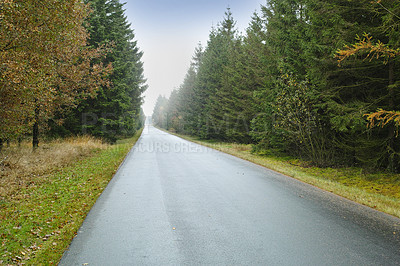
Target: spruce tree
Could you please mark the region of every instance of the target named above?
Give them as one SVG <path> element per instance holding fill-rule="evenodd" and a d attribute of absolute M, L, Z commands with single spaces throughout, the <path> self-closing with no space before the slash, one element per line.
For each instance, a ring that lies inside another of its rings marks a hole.
<path fill-rule="evenodd" d="M 396 135 L 396 120 L 400 115 L 396 108 L 400 99 L 398 91 L 399 83 L 397 76 L 399 56 L 393 56 L 399 52 L 399 4 L 391 1 L 315 0 L 270 0 L 262 9 L 260 15 L 255 14 L 245 36 L 235 34 L 233 18 L 228 9 L 224 21 L 211 31 L 208 43 L 198 64 L 190 68 L 180 89 L 172 94 L 167 107 L 168 113 L 174 113 L 167 122 L 179 131 L 207 138 L 246 143 L 256 142 L 256 150 L 267 149 L 278 149 L 310 161 L 321 166 L 359 164 L 377 167 L 387 167 L 392 170 L 400 169 L 398 161 L 399 141 Z M 346 58 L 338 68 L 337 49 L 342 49 L 339 55 Z M 354 37 L 365 32 L 370 34 L 360 38 L 355 42 Z M 250 135 L 247 124 L 251 124 Z M 370 36 L 379 41 L 374 43 Z"/>
<path fill-rule="evenodd" d="M 155 106 L 153 110 L 152 119 L 154 125 L 158 127 L 160 127 L 166 129 L 168 128 L 168 115 L 167 111 L 168 103 L 168 99 L 165 97 L 160 95 L 157 99 Z"/>
<path fill-rule="evenodd" d="M 336 110 L 331 109 L 333 114 L 334 125 L 339 126 L 342 132 L 340 142 L 344 149 L 352 153 L 356 162 L 360 162 L 370 166 L 387 168 L 392 171 L 400 171 L 400 158 L 397 154 L 400 149 L 400 143 L 396 135 L 395 125 L 387 120 L 386 127 L 368 127 L 365 118 L 365 114 L 370 114 L 369 118 L 379 117 L 383 110 L 394 111 L 400 100 L 400 96 L 397 92 L 399 85 L 395 72 L 398 71 L 398 57 L 385 56 L 384 49 L 399 49 L 399 4 L 392 1 L 364 2 L 363 8 L 369 12 L 364 12 L 364 23 L 356 22 L 358 26 L 347 41 L 347 47 L 338 52 L 338 57 L 342 63 L 338 71 L 341 75 L 333 80 L 337 97 L 333 99 L 331 103 L 336 106 Z M 348 17 L 352 22 L 354 18 Z M 347 61 L 341 61 L 346 57 Z M 358 35 L 357 40 L 353 39 Z M 378 48 L 373 52 L 374 47 Z M 363 36 L 365 32 L 369 34 Z M 376 44 L 378 39 L 380 43 Z"/>
<path fill-rule="evenodd" d="M 182 125 L 179 132 L 192 135 L 197 135 L 198 131 L 199 114 L 198 111 L 202 109 L 200 106 L 201 102 L 198 97 L 195 86 L 197 85 L 197 81 L 199 70 L 201 66 L 204 52 L 201 44 L 199 43 L 195 50 L 190 66 L 187 72 L 184 80 L 179 89 L 179 97 L 178 112 L 181 117 Z"/>
<path fill-rule="evenodd" d="M 189 69 L 183 82 L 179 89 L 179 102 L 177 107 L 179 116 L 181 117 L 182 124 L 180 128 L 178 132 L 193 135 L 195 135 L 196 122 L 197 115 L 194 111 L 197 103 L 194 99 L 194 87 L 196 80 L 197 73 L 194 66 L 191 66 Z"/>
<path fill-rule="evenodd" d="M 72 129 L 73 134 L 86 133 L 103 138 L 113 143 L 118 137 L 125 136 L 129 136 L 135 133 L 141 123 L 140 118 L 141 105 L 143 100 L 142 95 L 146 88 L 145 81 L 143 74 L 143 64 L 141 61 L 142 53 L 139 49 L 132 29 L 124 13 L 123 4 L 116 0 L 88 0 L 93 11 L 87 23 L 90 36 L 89 45 L 94 47 L 109 46 L 112 50 L 103 61 L 104 64 L 112 63 L 113 73 L 108 76 L 109 82 L 108 86 L 103 86 L 97 93 L 96 98 L 89 98 L 82 102 L 74 112 L 67 120 L 68 127 Z"/>
<path fill-rule="evenodd" d="M 200 104 L 196 111 L 199 115 L 198 123 L 198 135 L 203 138 L 208 138 L 225 139 L 226 121 L 225 113 L 220 101 L 220 99 L 229 97 L 230 92 L 223 92 L 222 87 L 224 72 L 229 60 L 231 48 L 236 37 L 235 22 L 232 16 L 230 9 L 225 12 L 225 17 L 219 26 L 210 33 L 208 44 L 204 52 L 202 62 L 199 68 L 198 76 L 195 88 L 196 99 Z"/>

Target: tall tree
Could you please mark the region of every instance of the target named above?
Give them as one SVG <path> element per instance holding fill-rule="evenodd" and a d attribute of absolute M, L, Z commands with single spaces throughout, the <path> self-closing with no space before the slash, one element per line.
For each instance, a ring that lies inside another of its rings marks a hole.
<path fill-rule="evenodd" d="M 257 93 L 261 90 L 265 90 L 267 82 L 269 78 L 267 70 L 269 62 L 268 58 L 270 54 L 265 42 L 265 35 L 262 19 L 255 13 L 244 37 L 238 38 L 231 47 L 229 60 L 224 72 L 224 76 L 222 89 L 227 92 L 228 97 L 220 97 L 221 103 L 224 108 L 226 115 L 226 129 L 225 134 L 227 140 L 244 143 L 254 142 L 251 135 L 251 125 L 253 120 L 265 118 L 265 113 L 261 114 L 261 105 L 266 102 L 262 100 Z"/>
<path fill-rule="evenodd" d="M 251 136 L 256 145 L 254 150 L 263 150 L 280 147 L 282 142 L 279 132 L 274 126 L 275 120 L 274 105 L 274 101 L 277 97 L 277 93 L 275 89 L 275 77 L 281 75 L 274 60 L 274 55 L 271 47 L 268 42 L 268 33 L 266 29 L 267 23 L 267 17 L 262 12 L 261 16 L 255 13 L 247 30 L 244 40 L 245 55 L 247 54 L 246 64 L 248 64 L 248 72 L 245 74 L 250 75 L 246 80 L 249 87 L 253 89 L 252 98 L 255 114 L 251 121 Z"/>
<path fill-rule="evenodd" d="M 265 44 L 268 57 L 264 60 L 266 81 L 264 85 L 258 89 L 255 95 L 262 98 L 260 113 L 253 121 L 253 135 L 263 145 L 283 148 L 287 151 L 307 158 L 322 164 L 325 159 L 320 157 L 326 153 L 326 145 L 314 145 L 323 141 L 327 136 L 323 134 L 322 125 L 317 117 L 317 112 L 306 111 L 318 108 L 316 102 L 309 99 L 317 96 L 317 92 L 311 90 L 305 94 L 300 92 L 302 87 L 297 86 L 297 82 L 291 82 L 295 80 L 302 83 L 309 83 L 308 77 L 312 76 L 318 51 L 315 46 L 319 41 L 312 32 L 313 26 L 310 15 L 313 1 L 289 0 L 276 1 L 271 0 L 262 9 L 262 20 L 256 17 L 253 21 L 253 29 L 264 30 L 265 34 L 257 34 L 264 37 L 260 41 Z M 295 103 L 299 103 L 304 100 L 309 105 L 302 110 L 293 106 Z M 307 132 L 307 137 L 299 141 L 298 132 Z M 288 119 L 288 117 L 297 118 L 296 125 L 292 124 L 295 120 Z M 303 123 L 311 118 L 314 123 Z M 316 147 L 311 154 L 309 147 Z M 250 30 L 249 35 L 255 35 Z M 293 127 L 299 127 L 295 131 Z M 306 87 L 315 87 L 314 85 Z"/>
<path fill-rule="evenodd" d="M 234 23 L 229 9 L 223 22 L 213 29 L 198 68 L 191 68 L 180 90 L 172 95 L 167 109 L 184 122 L 184 131 L 201 137 L 240 142 L 255 142 L 258 149 L 276 148 L 323 166 L 357 164 L 387 168 L 396 171 L 400 168 L 400 143 L 397 137 L 400 118 L 400 112 L 396 107 L 400 99 L 398 78 L 396 74 L 398 70 L 400 4 L 394 1 L 312 0 L 270 0 L 261 10 L 260 15 L 255 14 L 245 36 L 237 36 L 234 32 Z M 354 43 L 354 36 L 369 32 Z M 335 53 L 342 63 L 339 69 Z M 247 126 L 251 121 L 250 134 Z M 186 105 L 184 99 L 191 99 Z M 173 124 L 172 120 L 167 120 L 169 125 Z M 373 41 L 372 36 L 381 41 Z"/>
<path fill-rule="evenodd" d="M 204 138 L 215 138 L 224 139 L 225 115 L 219 103 L 220 97 L 230 97 L 221 90 L 225 68 L 229 60 L 229 53 L 236 37 L 235 22 L 232 16 L 230 9 L 225 12 L 225 18 L 210 34 L 208 43 L 203 55 L 201 64 L 198 71 L 198 76 L 195 87 L 196 101 L 199 103 L 197 113 L 199 114 L 197 134 Z"/>
<path fill-rule="evenodd" d="M 344 69 L 352 68 L 350 66 L 356 65 L 364 69 L 364 75 L 360 75 L 359 79 L 363 81 L 360 86 L 363 88 L 363 95 L 359 97 L 358 101 L 362 100 L 364 104 L 361 115 L 369 112 L 368 118 L 370 127 L 364 141 L 360 143 L 360 148 L 356 149 L 358 152 L 357 157 L 362 161 L 367 161 L 376 165 L 386 167 L 392 171 L 400 171 L 400 157 L 398 154 L 400 150 L 400 143 L 396 133 L 396 126 L 398 126 L 398 104 L 400 100 L 400 95 L 398 89 L 400 84 L 396 74 L 398 71 L 398 64 L 400 52 L 400 37 L 399 33 L 400 11 L 400 4 L 392 1 L 376 1 L 369 4 L 369 8 L 374 11 L 374 16 L 379 19 L 377 25 L 362 37 L 358 36 L 355 44 L 348 45 L 337 53 L 339 61 Z M 368 34 L 372 34 L 379 40 L 374 43 L 371 36 Z M 376 125 L 382 126 L 382 128 L 374 127 Z"/>
<path fill-rule="evenodd" d="M 83 25 L 85 19 L 89 13 L 88 6 L 79 0 L 63 1 L 31 1 L 11 0 L 9 1 L 2 1 L 0 13 L 1 20 L 0 29 L 0 98 L 1 108 L 0 113 L 1 123 L 0 138 L 12 138 L 26 132 L 28 128 L 33 126 L 33 144 L 35 148 L 38 144 L 39 123 L 52 116 L 60 105 L 69 106 L 74 105 L 77 99 L 92 94 L 104 82 L 103 75 L 109 72 L 109 68 L 104 68 L 101 62 L 90 64 L 92 59 L 102 57 L 106 51 L 100 47 L 94 49 L 86 46 L 88 35 Z"/>
<path fill-rule="evenodd" d="M 95 47 L 100 47 L 106 45 L 111 46 L 111 51 L 102 62 L 104 64 L 112 64 L 113 68 L 113 72 L 108 77 L 110 83 L 106 86 L 102 86 L 97 93 L 96 98 L 89 98 L 82 102 L 74 112 L 67 120 L 66 124 L 72 129 L 72 133 L 78 134 L 83 132 L 102 137 L 113 143 L 119 136 L 132 135 L 138 128 L 140 124 L 140 112 L 143 99 L 142 95 L 146 88 L 145 81 L 143 74 L 143 64 L 141 61 L 142 54 L 139 50 L 133 31 L 130 26 L 124 13 L 123 4 L 116 0 L 87 0 L 93 10 L 91 15 L 88 20 L 88 30 L 91 37 L 88 45 Z"/>
<path fill-rule="evenodd" d="M 165 97 L 160 95 L 157 99 L 155 106 L 153 111 L 152 118 L 154 125 L 155 125 L 162 128 L 168 129 L 168 111 L 167 113 L 168 105 L 168 99 Z"/>
<path fill-rule="evenodd" d="M 204 53 L 202 45 L 199 43 L 195 50 L 195 52 L 190 66 L 183 82 L 179 89 L 179 101 L 178 110 L 179 114 L 182 118 L 182 124 L 181 133 L 185 133 L 193 135 L 197 135 L 198 124 L 199 120 L 199 113 L 197 113 L 200 108 L 200 103 L 198 100 L 195 87 L 197 83 L 197 80 L 200 67 L 202 63 L 203 55 Z"/>
<path fill-rule="evenodd" d="M 372 22 L 365 18 L 365 14 L 369 14 L 371 10 L 365 6 L 366 1 L 340 1 L 289 0 L 269 1 L 267 5 L 262 8 L 262 15 L 265 27 L 266 36 L 264 41 L 270 52 L 268 57 L 269 65 L 266 69 L 268 78 L 265 88 L 258 91 L 257 95 L 262 98 L 264 109 L 259 110 L 266 116 L 257 117 L 252 123 L 256 133 L 262 128 L 267 128 L 266 134 L 253 134 L 262 143 L 275 143 L 290 151 L 323 165 L 332 163 L 335 154 L 342 154 L 343 145 L 337 146 L 338 140 L 338 109 L 338 93 L 333 92 L 339 87 L 337 83 L 344 75 L 338 75 L 337 64 L 333 57 L 334 51 L 347 40 L 355 28 L 360 27 Z M 309 127 L 310 123 L 298 123 L 299 126 L 306 126 L 295 131 L 290 129 L 290 124 L 284 123 L 285 117 L 297 117 L 304 115 L 300 122 L 312 113 L 313 129 Z M 306 102 L 310 105 L 303 110 L 310 110 L 303 113 L 299 108 L 289 108 L 294 98 L 299 97 L 295 101 Z M 307 129 L 311 130 L 308 140 L 296 141 L 299 132 Z M 279 106 L 287 104 L 283 108 L 290 113 L 282 114 Z M 302 87 L 302 83 L 308 90 L 307 94 L 301 93 Z M 317 147 L 311 152 L 310 147 Z M 344 113 L 345 118 L 351 118 Z M 358 120 L 362 120 L 361 115 Z"/>

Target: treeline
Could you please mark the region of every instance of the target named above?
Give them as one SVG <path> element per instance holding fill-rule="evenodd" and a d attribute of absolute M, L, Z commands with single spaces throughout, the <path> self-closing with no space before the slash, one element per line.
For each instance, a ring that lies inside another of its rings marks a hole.
<path fill-rule="evenodd" d="M 140 52 L 134 39 L 134 34 L 124 14 L 123 5 L 117 0 L 44 0 L 40 1 L 30 0 L 7 0 L 0 2 L 0 149 L 5 141 L 16 141 L 31 135 L 34 148 L 39 145 L 39 134 L 53 137 L 70 135 L 91 134 L 111 142 L 120 136 L 131 135 L 141 126 L 141 115 L 142 93 L 146 89 Z"/>
<path fill-rule="evenodd" d="M 182 86 L 171 93 L 169 99 L 160 96 L 154 109 L 153 120 L 157 126 L 207 139 L 254 144 L 254 150 L 259 152 L 278 151 L 293 155 L 321 166 L 335 166 L 356 165 L 400 171 L 399 158 L 400 144 L 398 136 L 400 92 L 399 70 L 400 40 L 400 1 L 342 0 L 270 0 L 255 13 L 245 33 L 240 35 L 235 28 L 235 22 L 229 9 L 224 18 L 210 33 L 206 48 L 198 46 Z"/>

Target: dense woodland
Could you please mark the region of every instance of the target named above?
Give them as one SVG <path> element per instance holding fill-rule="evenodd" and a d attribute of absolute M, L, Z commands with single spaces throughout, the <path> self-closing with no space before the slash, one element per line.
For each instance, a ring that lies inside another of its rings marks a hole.
<path fill-rule="evenodd" d="M 134 39 L 134 34 L 124 14 L 123 5 L 117 0 L 40 0 L 2 0 L 0 6 L 0 150 L 5 141 L 20 141 L 28 136 L 32 137 L 34 147 L 39 146 L 39 136 L 50 137 L 62 137 L 70 135 L 90 134 L 111 142 L 120 137 L 133 135 L 141 125 L 143 115 L 141 111 L 142 95 L 146 88 L 140 52 Z"/>
<path fill-rule="evenodd" d="M 199 45 L 196 49 L 185 79 L 181 86 L 172 92 L 168 99 L 163 96 L 159 97 L 153 113 L 153 122 L 160 127 L 201 138 L 232 142 L 254 144 L 254 151 L 262 153 L 283 153 L 292 155 L 320 166 L 357 166 L 400 172 L 400 140 L 398 129 L 400 122 L 400 81 L 399 77 L 400 63 L 400 2 L 392 0 L 373 1 L 369 0 L 269 0 L 253 17 L 245 33 L 239 33 L 235 26 L 235 21 L 229 9 L 224 18 L 211 32 L 206 47 Z"/>

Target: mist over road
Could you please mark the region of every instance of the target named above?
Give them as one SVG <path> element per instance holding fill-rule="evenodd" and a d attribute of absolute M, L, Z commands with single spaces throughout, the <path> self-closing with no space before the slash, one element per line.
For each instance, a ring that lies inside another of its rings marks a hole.
<path fill-rule="evenodd" d="M 184 140 L 156 129 L 147 124 L 141 137 L 91 211 L 59 265 L 165 265 L 400 265 L 400 240 L 399 236 L 400 220 L 336 196 L 251 163 Z"/>

